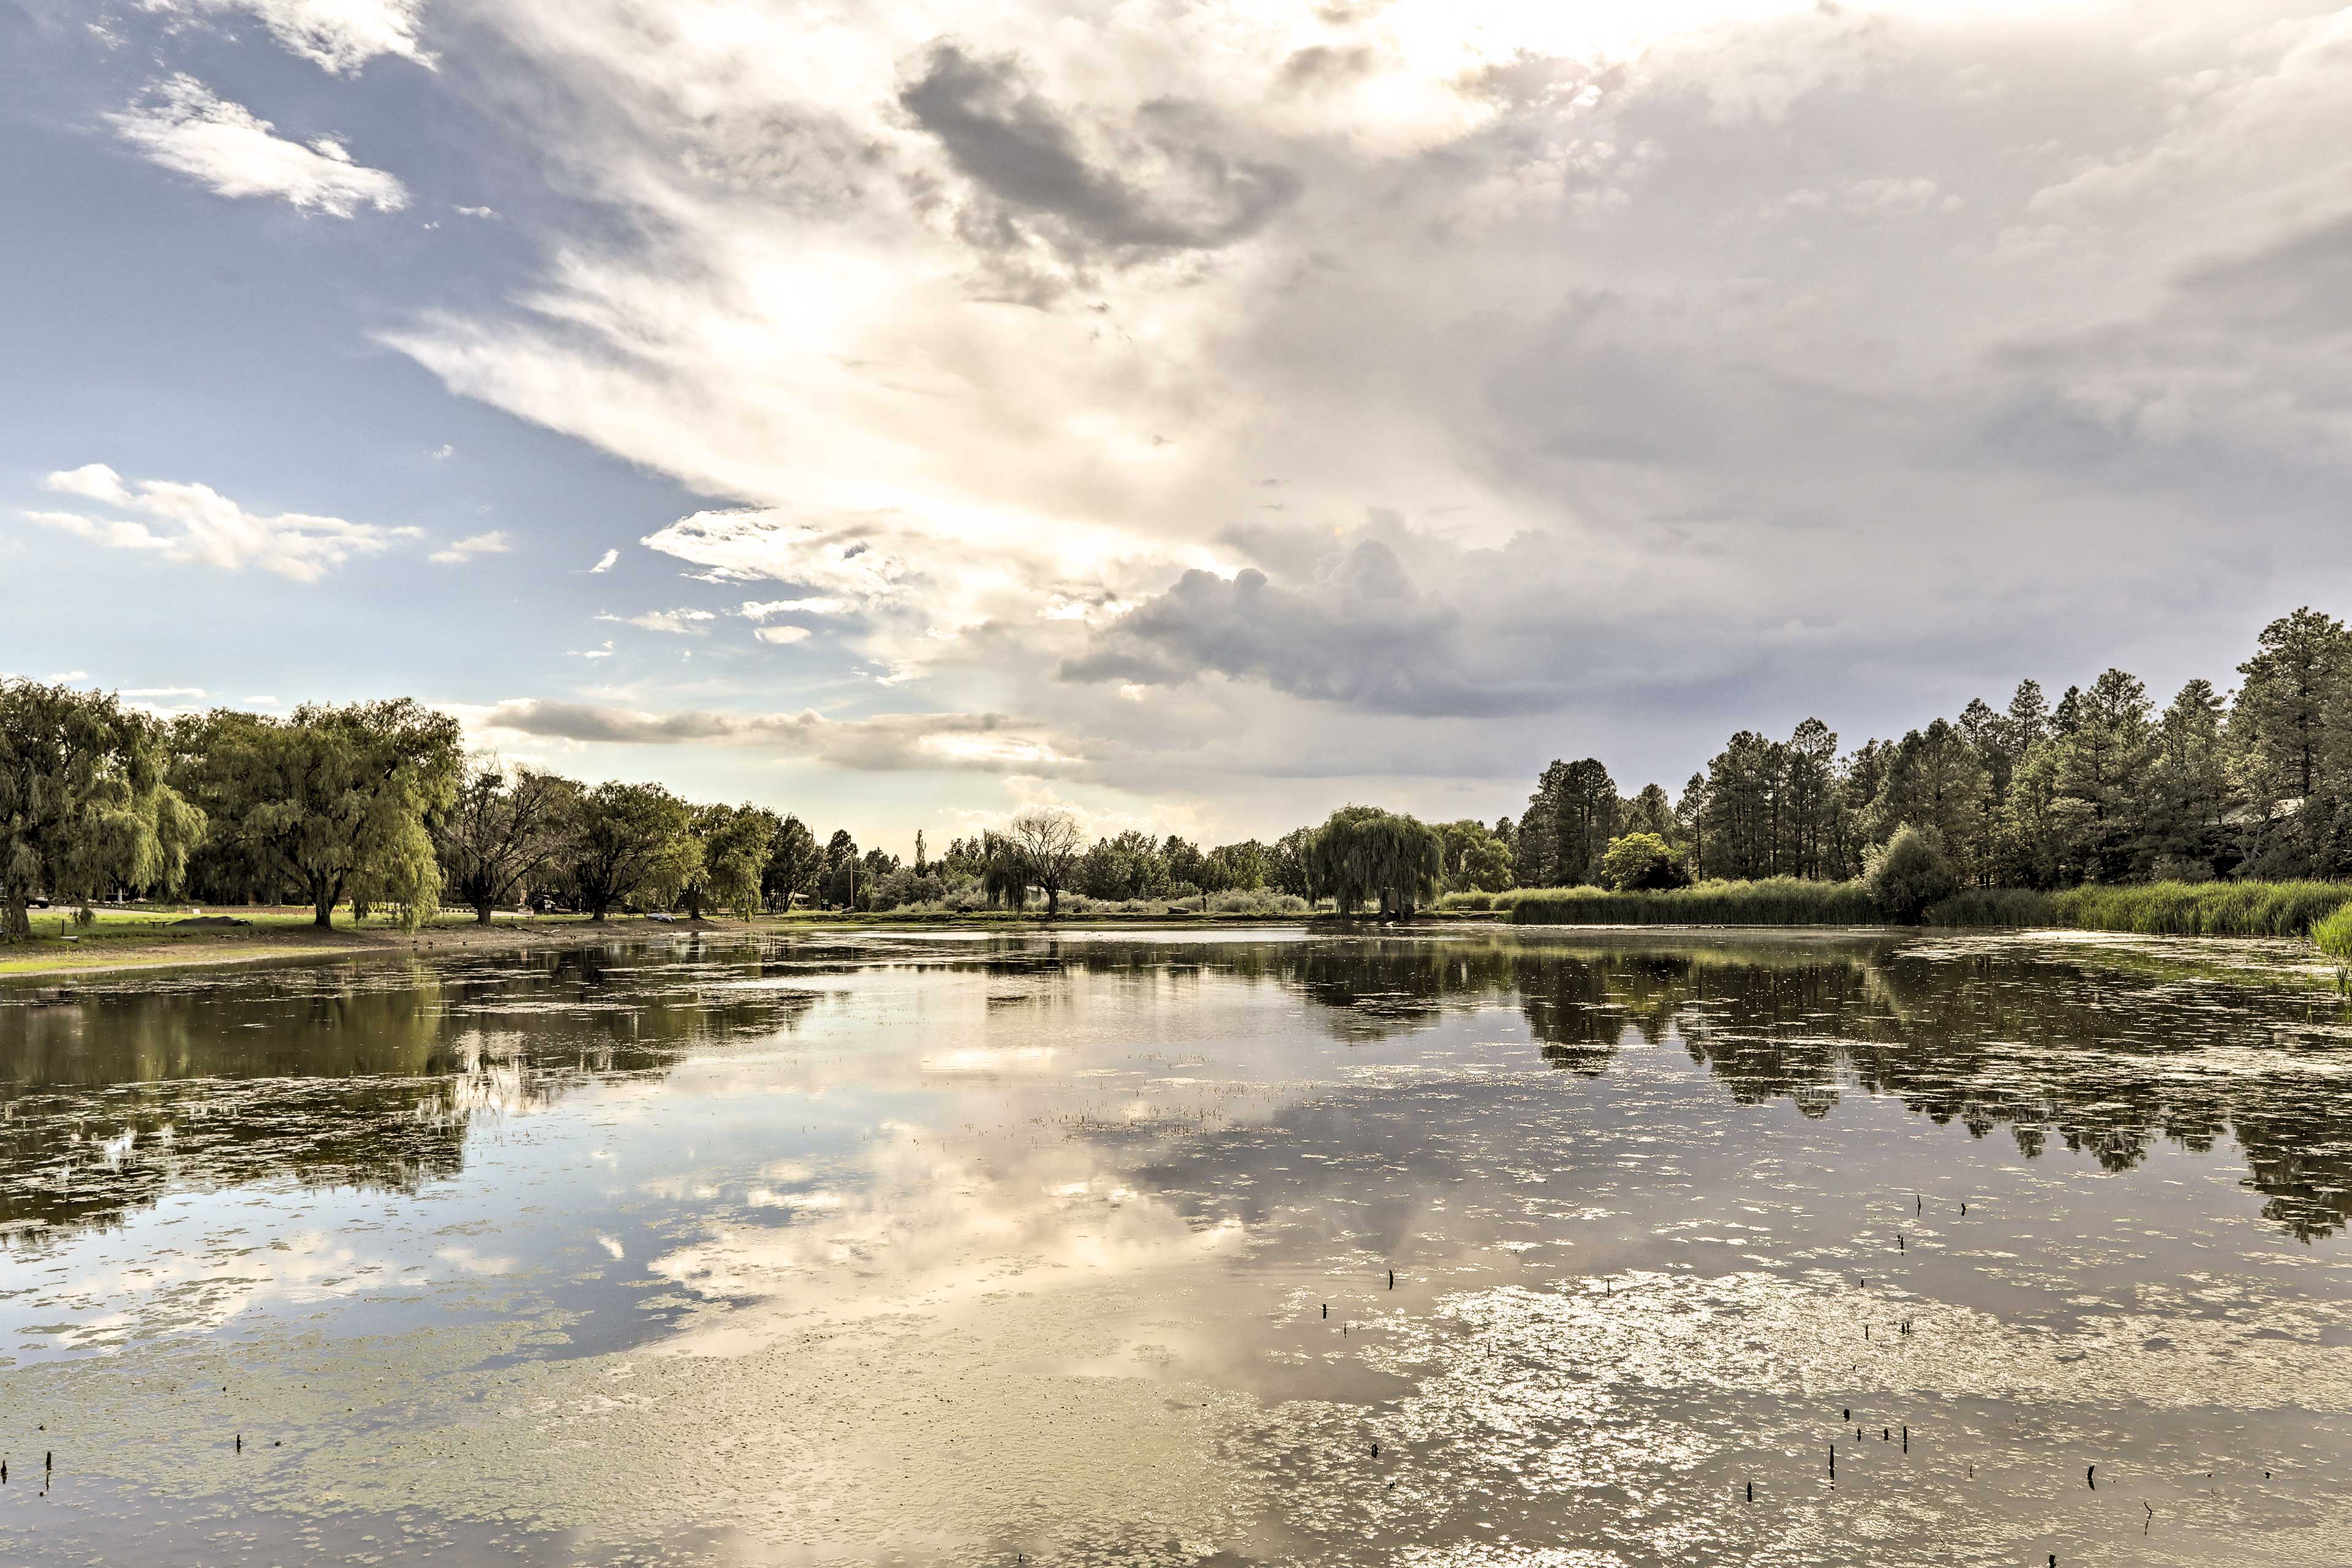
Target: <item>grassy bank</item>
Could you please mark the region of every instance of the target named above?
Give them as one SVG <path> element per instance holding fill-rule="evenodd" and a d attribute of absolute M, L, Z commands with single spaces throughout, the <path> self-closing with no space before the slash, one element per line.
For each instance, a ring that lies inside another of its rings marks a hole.
<path fill-rule="evenodd" d="M 207 909 L 205 915 L 228 921 L 221 925 L 179 923 L 190 918 L 185 910 L 100 909 L 90 925 L 75 924 L 69 911 L 35 911 L 31 942 L 0 946 L 0 978 L 82 975 L 110 971 L 358 955 L 382 952 L 436 952 L 529 946 L 578 941 L 620 926 L 593 927 L 576 917 L 504 918 L 484 927 L 468 912 L 448 911 L 414 933 L 383 916 L 357 922 L 340 913 L 331 931 L 318 930 L 309 908 Z M 631 920 L 628 935 L 662 927 Z"/>
<path fill-rule="evenodd" d="M 2084 887 L 2056 893 L 2009 889 L 1964 890 L 1931 907 L 1926 924 L 1937 927 L 2080 929 L 2153 935 L 2310 938 L 2336 957 L 2352 958 L 2352 883 L 2248 881 Z M 1749 882 L 1715 882 L 1667 892 L 1616 893 L 1595 888 L 1525 889 L 1490 897 L 1489 907 L 1521 924 L 1709 924 L 1787 925 L 1882 923 L 1861 882 L 1823 883 L 1774 879 Z"/>

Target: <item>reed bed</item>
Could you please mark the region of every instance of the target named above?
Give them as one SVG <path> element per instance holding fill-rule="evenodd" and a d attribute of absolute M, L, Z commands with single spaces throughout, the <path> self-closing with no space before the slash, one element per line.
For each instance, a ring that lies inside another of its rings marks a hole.
<path fill-rule="evenodd" d="M 2313 881 L 2161 882 L 2137 885 L 2082 887 L 2052 896 L 2053 922 L 2060 926 L 2143 934 L 2303 937 L 2352 902 L 2352 885 Z"/>
<path fill-rule="evenodd" d="M 2071 928 L 2152 935 L 2310 937 L 2335 956 L 2352 960 L 2352 883 L 2240 881 L 2082 887 L 2055 894 L 2020 889 L 1967 889 L 1930 907 L 1925 925 L 1991 929 Z M 1489 908 L 1519 924 L 1854 925 L 1885 922 L 1862 882 L 1815 882 L 1779 878 L 1745 882 L 1716 881 L 1664 892 L 1613 892 L 1595 887 L 1520 889 L 1496 895 L 1449 895 L 1444 908 Z M 1471 904 L 1470 898 L 1491 899 L 1491 904 Z"/>
<path fill-rule="evenodd" d="M 1861 881 L 1827 882 L 1778 878 L 1747 881 L 1706 881 L 1686 889 L 1651 892 L 1613 892 L 1595 887 L 1521 889 L 1495 897 L 1495 909 L 1507 911 L 1512 923 L 1575 925 L 1634 924 L 1804 926 L 1877 923 L 1880 918 Z"/>
<path fill-rule="evenodd" d="M 2352 963 L 2352 903 L 2348 903 L 2314 924 L 2310 938 L 2322 951 L 2341 961 Z"/>

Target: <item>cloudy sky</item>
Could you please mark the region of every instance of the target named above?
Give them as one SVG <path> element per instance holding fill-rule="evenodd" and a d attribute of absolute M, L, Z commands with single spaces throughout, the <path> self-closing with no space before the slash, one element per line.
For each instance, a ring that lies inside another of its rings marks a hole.
<path fill-rule="evenodd" d="M 2302 602 L 2352 612 L 2352 11 L 2284 0 L 1133 0 L 1088 7 L 1003 0 L 0 0 L 0 579 L 9 585 L 0 670 L 115 687 L 163 708 L 415 695 L 459 712 L 483 742 L 589 777 L 658 778 L 698 798 L 751 798 L 901 849 L 1031 801 L 1215 837 L 1277 832 L 1352 798 L 1449 816 L 1515 811 L 1546 760 L 1598 753 L 1625 787 L 1681 781 L 1734 730 L 1824 718 L 1851 745 L 2037 678 L 2055 689 L 2122 663 L 2164 694 L 2193 674 L 2225 683 L 2263 621 Z"/>

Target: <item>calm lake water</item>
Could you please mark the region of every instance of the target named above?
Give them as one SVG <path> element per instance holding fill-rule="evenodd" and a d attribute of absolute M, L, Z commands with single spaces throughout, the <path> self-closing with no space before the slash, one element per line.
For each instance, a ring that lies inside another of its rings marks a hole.
<path fill-rule="evenodd" d="M 1465 931 L 1423 936 L 1067 931 L 1054 938 L 897 931 L 83 983 L 62 1005 L 0 992 L 0 1563 L 1340 1563 L 1579 1568 L 1675 1563 L 2315 1563 L 2352 1559 L 2352 1012 L 2291 947 L 2035 938 Z"/>

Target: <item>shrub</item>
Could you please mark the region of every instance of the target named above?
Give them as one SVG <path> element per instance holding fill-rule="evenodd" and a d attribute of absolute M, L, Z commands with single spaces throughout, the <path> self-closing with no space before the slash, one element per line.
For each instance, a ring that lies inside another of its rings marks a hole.
<path fill-rule="evenodd" d="M 1438 900 L 1436 907 L 1443 912 L 1487 912 L 1497 909 L 1498 899 L 1508 896 L 1486 890 L 1465 889 L 1446 893 Z"/>
<path fill-rule="evenodd" d="M 1927 909 L 1958 890 L 1958 878 L 1937 834 L 1906 824 L 1885 845 L 1874 847 L 1866 857 L 1864 880 L 1873 902 L 1886 919 L 1904 924 L 1918 924 Z"/>
<path fill-rule="evenodd" d="M 1662 890 L 1687 886 L 1693 879 L 1672 847 L 1659 836 L 1650 833 L 1633 833 L 1611 839 L 1600 861 L 1600 879 L 1605 887 L 1617 891 Z"/>

